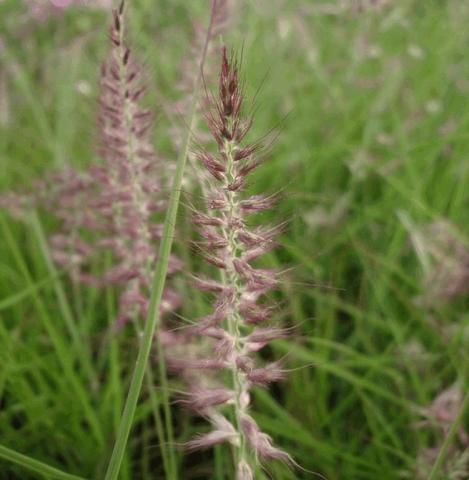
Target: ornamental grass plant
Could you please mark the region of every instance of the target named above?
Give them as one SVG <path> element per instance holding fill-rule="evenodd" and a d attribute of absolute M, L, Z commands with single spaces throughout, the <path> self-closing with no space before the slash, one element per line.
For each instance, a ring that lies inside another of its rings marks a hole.
<path fill-rule="evenodd" d="M 469 471 L 468 318 L 468 216 L 467 61 L 464 51 L 469 10 L 462 2 L 257 0 L 253 2 L 228 0 L 4 1 L 0 1 L 0 458 L 0 479 L 213 480 L 373 479 L 466 480 Z"/>

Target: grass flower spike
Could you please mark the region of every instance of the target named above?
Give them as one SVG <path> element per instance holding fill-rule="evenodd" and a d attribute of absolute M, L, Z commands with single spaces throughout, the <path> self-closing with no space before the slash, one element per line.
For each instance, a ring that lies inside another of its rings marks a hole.
<path fill-rule="evenodd" d="M 129 47 L 125 44 L 124 31 L 125 21 L 123 4 L 113 11 L 113 18 L 109 31 L 112 48 L 101 70 L 101 89 L 98 120 L 99 152 L 103 162 L 92 166 L 85 172 L 78 172 L 70 169 L 55 175 L 52 182 L 59 187 L 46 203 L 48 207 L 62 222 L 61 232 L 50 239 L 53 255 L 57 263 L 71 271 L 75 280 L 100 286 L 107 285 L 116 285 L 121 287 L 117 325 L 122 326 L 134 318 L 146 318 L 149 303 L 151 276 L 156 259 L 156 246 L 161 239 L 162 227 L 158 216 L 165 209 L 167 202 L 163 195 L 163 165 L 152 147 L 153 112 L 140 106 L 145 90 L 142 71 Z M 104 252 L 112 253 L 112 267 L 101 273 L 91 275 L 88 270 L 91 261 Z M 177 307 L 179 300 L 175 292 L 166 286 L 161 307 L 162 313 L 170 311 Z M 169 274 L 178 270 L 182 264 L 176 257 L 170 256 Z"/>
<path fill-rule="evenodd" d="M 108 281 L 126 284 L 120 300 L 120 323 L 124 322 L 139 314 L 145 318 L 148 306 L 150 277 L 155 259 L 155 242 L 161 238 L 162 225 L 152 223 L 153 214 L 165 208 L 166 202 L 161 197 L 161 175 L 163 167 L 153 149 L 150 138 L 153 126 L 153 115 L 151 111 L 140 107 L 139 102 L 145 90 L 142 80 L 142 73 L 131 52 L 124 42 L 123 2 L 121 7 L 113 12 L 113 22 L 110 29 L 110 37 L 113 49 L 107 62 L 103 66 L 101 80 L 100 118 L 101 153 L 106 162 L 105 166 L 97 172 L 106 188 L 106 195 L 100 206 L 111 213 L 113 228 L 113 238 L 109 239 L 109 244 L 121 262 L 107 274 Z M 177 305 L 176 294 L 167 288 L 162 306 L 164 310 L 171 310 Z M 171 257 L 169 273 L 179 269 L 179 262 Z"/>
<path fill-rule="evenodd" d="M 230 387 L 211 389 L 194 388 L 192 399 L 189 404 L 212 422 L 215 430 L 190 442 L 190 448 L 208 447 L 218 443 L 229 442 L 235 447 L 237 479 L 253 479 L 253 467 L 256 460 L 278 459 L 291 462 L 288 454 L 273 446 L 270 437 L 261 431 L 249 412 L 251 386 L 264 386 L 283 377 L 283 370 L 278 362 L 265 366 L 257 366 L 252 354 L 274 339 L 284 337 L 285 333 L 282 329 L 270 327 L 256 327 L 269 319 L 273 307 L 261 303 L 262 296 L 277 284 L 277 272 L 253 267 L 251 262 L 275 246 L 273 239 L 278 229 L 270 227 L 248 228 L 247 218 L 252 214 L 270 208 L 274 202 L 274 197 L 260 195 L 246 196 L 242 194 L 248 174 L 261 163 L 255 155 L 261 147 L 259 143 L 247 145 L 244 141 L 252 120 L 243 116 L 243 93 L 240 83 L 237 60 L 233 57 L 229 58 L 224 47 L 217 97 L 210 98 L 210 108 L 206 114 L 206 121 L 217 146 L 216 154 L 203 149 L 197 156 L 212 178 L 207 200 L 207 213 L 197 213 L 194 219 L 202 238 L 200 248 L 206 261 L 221 270 L 220 281 L 197 279 L 198 288 L 215 294 L 214 308 L 211 314 L 204 316 L 192 330 L 201 336 L 211 338 L 215 343 L 213 348 L 214 356 L 206 361 L 188 361 L 188 366 L 214 370 L 227 370 L 231 378 Z M 224 405 L 230 406 L 233 414 L 226 419 L 215 407 Z"/>

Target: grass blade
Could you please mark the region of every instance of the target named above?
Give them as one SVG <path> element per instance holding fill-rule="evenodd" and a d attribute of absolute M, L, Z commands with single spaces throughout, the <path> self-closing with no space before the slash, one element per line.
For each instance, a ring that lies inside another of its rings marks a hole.
<path fill-rule="evenodd" d="M 64 472 L 56 468 L 34 459 L 10 449 L 0 445 L 0 458 L 17 464 L 27 469 L 38 473 L 49 479 L 68 480 L 84 480 L 83 478 L 70 474 Z"/>
<path fill-rule="evenodd" d="M 60 330 L 57 329 L 53 320 L 50 316 L 43 300 L 38 294 L 37 290 L 32 289 L 32 298 L 34 305 L 55 350 L 57 360 L 60 364 L 64 372 L 65 376 L 70 383 L 82 405 L 84 413 L 99 447 L 103 446 L 105 442 L 104 437 L 100 423 L 89 397 L 87 388 L 83 384 L 80 377 L 76 375 L 74 368 L 72 353 L 68 347 L 68 344 L 64 343 Z M 4 237 L 20 272 L 26 281 L 30 289 L 34 282 L 28 268 L 25 260 L 19 247 L 16 243 L 12 233 L 9 228 L 7 223 L 3 216 L 0 216 L 0 225 L 2 229 Z"/>

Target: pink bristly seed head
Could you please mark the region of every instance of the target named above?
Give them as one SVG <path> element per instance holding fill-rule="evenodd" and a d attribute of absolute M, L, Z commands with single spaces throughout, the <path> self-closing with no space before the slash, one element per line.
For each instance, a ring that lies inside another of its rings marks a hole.
<path fill-rule="evenodd" d="M 234 392 L 223 388 L 213 389 L 206 389 L 196 388 L 191 391 L 189 399 L 181 401 L 186 404 L 191 408 L 197 411 L 203 411 L 211 407 L 231 402 L 234 397 Z"/>
<path fill-rule="evenodd" d="M 248 213 L 253 213 L 258 212 L 272 208 L 275 203 L 275 197 L 268 197 L 261 195 L 254 195 L 249 198 L 240 202 L 240 206 L 243 212 Z"/>
<path fill-rule="evenodd" d="M 258 328 L 251 333 L 245 340 L 249 343 L 264 343 L 269 342 L 272 340 L 286 338 L 288 335 L 287 330 L 282 328 L 268 327 L 264 328 Z"/>
<path fill-rule="evenodd" d="M 125 43 L 125 31 L 124 6 L 123 2 L 113 11 L 109 32 L 111 48 L 101 70 L 98 124 L 100 164 L 91 166 L 85 173 L 68 170 L 57 175 L 53 184 L 54 189 L 47 207 L 61 220 L 64 237 L 75 239 L 69 248 L 55 240 L 51 242 L 54 258 L 63 265 L 74 267 L 74 276 L 84 282 L 102 286 L 117 284 L 121 287 L 118 316 L 120 324 L 146 315 L 150 290 L 150 279 L 156 260 L 157 242 L 161 237 L 162 227 L 153 215 L 164 210 L 167 202 L 162 193 L 162 165 L 152 146 L 153 114 L 149 109 L 143 108 L 137 103 L 144 91 L 142 71 L 129 47 Z M 99 256 L 104 257 L 103 252 L 114 262 L 111 267 L 93 281 L 88 262 Z M 174 291 L 167 287 L 163 293 L 162 312 L 167 312 L 180 303 Z M 172 274 L 181 269 L 182 263 L 172 255 L 168 267 L 168 273 Z"/>
<path fill-rule="evenodd" d="M 171 369 L 176 371 L 187 370 L 218 370 L 222 369 L 226 366 L 224 361 L 217 359 L 203 359 L 183 358 L 179 358 L 169 357 L 167 361 L 168 365 Z"/>
<path fill-rule="evenodd" d="M 260 430 L 257 424 L 252 417 L 246 414 L 242 414 L 240 419 L 243 430 L 251 446 L 260 457 L 266 459 L 275 459 L 283 461 L 288 464 L 292 464 L 293 462 L 289 454 L 273 446 L 271 437 Z"/>
<path fill-rule="evenodd" d="M 208 278 L 198 277 L 194 277 L 194 283 L 196 287 L 200 290 L 213 293 L 218 293 L 222 292 L 225 288 L 223 284 L 217 281 Z"/>
<path fill-rule="evenodd" d="M 236 480 L 254 480 L 254 474 L 252 469 L 249 465 L 245 460 L 241 460 L 238 464 L 237 466 L 236 475 Z"/>
<path fill-rule="evenodd" d="M 236 432 L 231 432 L 225 431 L 215 430 L 204 435 L 200 435 L 195 438 L 187 443 L 186 447 L 189 451 L 194 450 L 206 449 L 219 444 L 227 442 L 231 443 L 235 445 L 238 443 L 238 436 Z"/>
<path fill-rule="evenodd" d="M 252 384 L 261 386 L 265 386 L 270 383 L 274 382 L 279 381 L 285 378 L 285 371 L 281 369 L 278 362 L 276 362 L 271 364 L 264 368 L 258 368 L 248 371 L 246 375 L 248 379 Z"/>
<path fill-rule="evenodd" d="M 193 216 L 193 221 L 196 225 L 201 226 L 210 226 L 219 227 L 223 225 L 223 220 L 218 218 L 214 217 L 201 213 L 198 213 Z"/>
<path fill-rule="evenodd" d="M 198 152 L 198 160 L 207 173 L 204 177 L 209 185 L 204 191 L 206 198 L 206 211 L 193 215 L 203 241 L 196 243 L 205 261 L 221 271 L 220 280 L 196 279 L 196 283 L 201 290 L 214 294 L 215 299 L 212 312 L 199 319 L 196 326 L 190 329 L 190 334 L 198 334 L 210 341 L 210 357 L 204 360 L 177 359 L 178 364 L 185 363 L 187 368 L 207 369 L 212 367 L 231 371 L 232 385 L 225 389 L 195 391 L 188 403 L 197 409 L 214 409 L 218 405 L 231 405 L 240 428 L 235 438 L 244 437 L 260 458 L 290 461 L 289 455 L 273 446 L 270 437 L 260 431 L 256 423 L 247 413 L 250 403 L 250 388 L 254 385 L 265 386 L 284 377 L 285 372 L 277 361 L 260 369 L 252 355 L 273 340 L 285 337 L 285 330 L 271 327 L 255 329 L 256 324 L 267 321 L 274 310 L 274 306 L 261 304 L 260 298 L 279 283 L 277 271 L 255 267 L 251 263 L 276 246 L 274 238 L 280 229 L 273 227 L 250 228 L 246 220 L 250 214 L 271 208 L 276 200 L 274 196 L 256 195 L 244 197 L 242 193 L 248 176 L 262 162 L 255 156 L 262 147 L 259 142 L 242 145 L 243 140 L 251 126 L 251 118 L 244 118 L 242 109 L 244 97 L 239 78 L 237 60 L 223 48 L 219 80 L 218 95 L 209 96 L 206 102 L 205 118 L 214 141 L 214 151 L 206 149 Z M 221 428 L 215 424 L 215 431 L 193 440 L 193 448 L 208 446 L 225 440 L 232 441 L 232 428 Z M 247 457 L 242 455 L 237 466 L 237 480 L 249 480 L 253 479 L 253 471 Z"/>

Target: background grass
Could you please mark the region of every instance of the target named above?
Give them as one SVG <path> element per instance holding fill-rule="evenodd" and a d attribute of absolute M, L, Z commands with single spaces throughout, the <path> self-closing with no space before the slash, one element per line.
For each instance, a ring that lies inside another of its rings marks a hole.
<path fill-rule="evenodd" d="M 265 220 L 289 220 L 288 229 L 281 239 L 282 247 L 265 259 L 266 264 L 290 269 L 278 297 L 283 323 L 296 326 L 291 340 L 276 342 L 268 355 L 285 356 L 293 370 L 281 385 L 255 392 L 253 412 L 262 427 L 304 467 L 332 479 L 383 479 L 416 478 L 416 458 L 421 449 L 441 444 L 441 437 L 428 429 L 415 429 L 420 407 L 428 405 L 437 394 L 458 381 L 467 386 L 469 363 L 469 320 L 467 296 L 451 301 L 428 297 L 430 286 L 424 280 L 431 258 L 417 256 L 408 237 L 422 226 L 442 219 L 450 221 L 457 239 L 469 248 L 469 134 L 469 63 L 467 59 L 469 4 L 458 0 L 396 1 L 382 9 L 354 13 L 331 1 L 283 0 L 239 1 L 227 43 L 243 51 L 244 72 L 251 95 L 262 83 L 253 136 L 280 125 L 282 129 L 269 161 L 256 173 L 252 191 L 283 191 L 281 203 Z M 50 262 L 45 239 L 55 222 L 44 213 L 23 223 L 0 213 L 0 444 L 71 473 L 89 478 L 102 478 L 110 454 L 138 344 L 131 329 L 111 338 L 106 333 L 114 311 L 114 293 L 76 287 Z M 26 18 L 20 1 L 7 0 L 0 3 L 0 191 L 28 188 L 41 173 L 70 164 L 81 168 L 95 161 L 95 115 L 99 65 L 106 51 L 107 13 L 75 8 L 42 24 Z M 207 1 L 132 0 L 129 7 L 132 40 L 149 73 L 150 87 L 147 102 L 160 112 L 155 131 L 156 146 L 172 162 L 176 157 L 167 134 L 170 120 L 165 113 L 177 96 L 174 88 L 181 59 L 191 39 L 191 20 L 207 21 Z M 122 475 L 126 479 L 163 478 L 153 407 L 159 395 L 157 386 L 147 385 L 142 395 Z M 181 479 L 231 478 L 229 452 L 219 449 L 214 467 L 211 452 L 178 456 Z M 183 442 L 205 425 L 176 409 L 177 442 Z M 20 466 L 0 460 L 0 478 L 37 479 Z M 308 473 L 273 465 L 269 469 L 275 479 L 314 478 Z M 178 281 L 187 298 L 180 315 L 191 318 L 195 297 L 184 275 Z M 177 248 L 182 252 L 190 246 L 180 237 Z"/>

